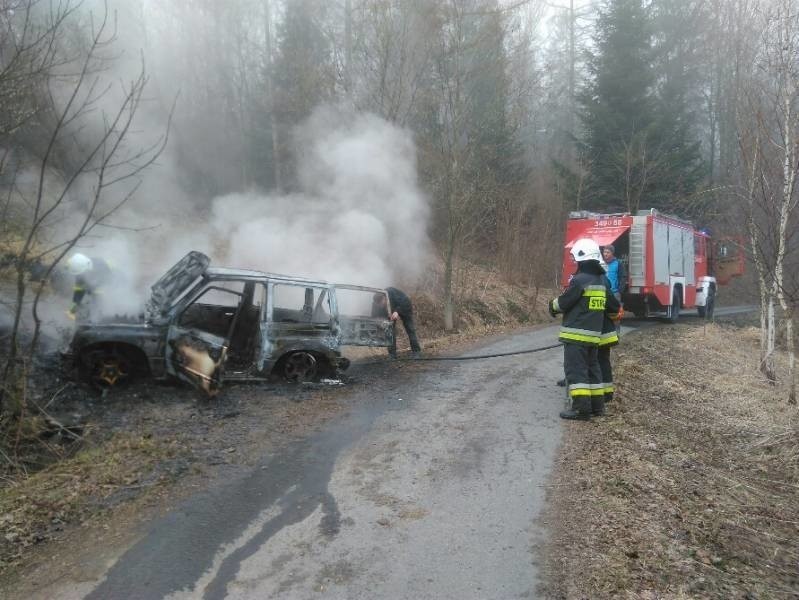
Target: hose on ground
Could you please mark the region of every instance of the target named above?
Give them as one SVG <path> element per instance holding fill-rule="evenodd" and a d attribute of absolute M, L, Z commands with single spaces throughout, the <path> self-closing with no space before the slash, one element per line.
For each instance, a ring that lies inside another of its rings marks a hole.
<path fill-rule="evenodd" d="M 561 347 L 562 343 L 558 343 L 542 347 L 517 351 L 479 355 L 459 356 L 455 357 L 451 356 L 429 356 L 417 357 L 411 356 L 407 357 L 387 358 L 365 362 L 357 362 L 357 366 L 362 366 L 390 362 L 415 362 L 438 361 L 456 361 L 485 359 L 510 356 L 535 353 Z"/>

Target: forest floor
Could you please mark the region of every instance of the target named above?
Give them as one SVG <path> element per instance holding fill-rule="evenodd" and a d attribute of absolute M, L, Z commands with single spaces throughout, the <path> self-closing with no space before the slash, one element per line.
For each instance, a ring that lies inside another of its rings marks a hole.
<path fill-rule="evenodd" d="M 799 598 L 799 503 L 795 502 L 799 481 L 799 410 L 787 404 L 786 385 L 769 386 L 758 371 L 759 331 L 751 322 L 725 319 L 704 326 L 685 324 L 644 328 L 626 336 L 613 354 L 618 392 L 607 417 L 568 425 L 550 489 L 546 522 L 552 534 L 546 553 L 549 576 L 544 597 L 576 599 L 617 598 L 655 599 L 682 598 Z M 784 356 L 778 357 L 778 373 L 786 373 Z"/>

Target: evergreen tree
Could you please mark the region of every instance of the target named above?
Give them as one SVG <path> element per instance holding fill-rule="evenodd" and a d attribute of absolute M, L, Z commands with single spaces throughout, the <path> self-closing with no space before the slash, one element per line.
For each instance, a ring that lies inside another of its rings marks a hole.
<path fill-rule="evenodd" d="M 333 48 L 325 30 L 328 6 L 326 0 L 294 0 L 286 4 L 282 21 L 278 29 L 278 49 L 274 64 L 274 99 L 273 104 L 281 146 L 277 150 L 277 159 L 285 168 L 284 186 L 289 189 L 296 183 L 293 169 L 297 166 L 291 155 L 294 150 L 290 145 L 293 127 L 308 117 L 317 106 L 336 99 L 336 74 Z"/>
<path fill-rule="evenodd" d="M 666 163 L 675 167 L 670 171 L 674 176 L 663 180 L 657 190 L 653 190 L 653 205 L 664 206 L 689 196 L 709 174 L 706 163 L 701 158 L 701 134 L 697 125 L 697 115 L 702 109 L 705 97 L 701 73 L 701 60 L 697 50 L 703 46 L 705 15 L 708 9 L 701 0 L 663 0 L 653 5 L 654 45 L 654 67 L 659 76 L 656 87 L 657 105 L 656 139 L 660 139 L 662 151 L 666 157 Z M 681 207 L 680 213 L 686 216 L 693 216 L 701 212 L 701 206 L 696 203 Z"/>
<path fill-rule="evenodd" d="M 604 210 L 636 210 L 649 207 L 670 208 L 680 198 L 693 193 L 702 175 L 698 144 L 690 140 L 691 122 L 685 109 L 684 93 L 678 85 L 666 83 L 658 93 L 658 81 L 666 81 L 662 74 L 656 75 L 653 64 L 655 58 L 650 17 L 642 0 L 609 0 L 600 13 L 596 36 L 596 53 L 589 57 L 588 65 L 591 81 L 580 97 L 584 135 L 580 148 L 588 173 L 582 207 Z"/>

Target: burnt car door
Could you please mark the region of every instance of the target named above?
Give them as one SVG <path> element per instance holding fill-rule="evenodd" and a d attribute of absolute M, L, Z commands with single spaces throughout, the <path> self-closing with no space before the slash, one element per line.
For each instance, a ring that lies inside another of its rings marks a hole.
<path fill-rule="evenodd" d="M 220 388 L 226 363 L 229 359 L 231 341 L 239 323 L 250 309 L 252 282 L 248 285 L 243 281 L 209 281 L 187 302 L 178 309 L 169 325 L 165 350 L 167 372 L 213 396 Z"/>
<path fill-rule="evenodd" d="M 389 347 L 393 344 L 394 330 L 387 308 L 390 304 L 385 290 L 366 287 L 346 285 L 333 285 L 335 297 L 335 308 L 338 316 L 339 334 L 339 344 L 344 345 L 380 347 Z M 385 303 L 381 304 L 375 301 L 376 295 L 385 296 Z"/>
<path fill-rule="evenodd" d="M 258 363 L 261 370 L 270 372 L 276 364 L 280 365 L 279 374 L 288 380 L 301 381 L 312 379 L 321 374 L 317 358 L 322 357 L 332 365 L 338 351 L 338 342 L 335 332 L 335 323 L 331 306 L 330 286 L 322 282 L 279 280 L 270 281 L 268 288 L 264 338 Z"/>

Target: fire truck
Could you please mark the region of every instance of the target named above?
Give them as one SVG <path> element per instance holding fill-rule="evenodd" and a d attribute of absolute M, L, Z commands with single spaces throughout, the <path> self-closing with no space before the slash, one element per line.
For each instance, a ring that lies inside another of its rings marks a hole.
<path fill-rule="evenodd" d="M 707 230 L 697 230 L 690 222 L 649 209 L 636 213 L 598 214 L 585 211 L 571 212 L 567 221 L 561 283 L 565 287 L 576 268 L 568 252 L 575 241 L 581 238 L 591 238 L 601 246 L 614 245 L 616 258 L 622 262 L 627 277 L 620 284 L 625 311 L 632 312 L 637 317 L 662 317 L 675 323 L 682 309 L 696 309 L 700 317 L 710 318 L 713 314 L 718 286 L 727 284 L 734 277 L 743 274 L 744 258 L 741 244 L 730 238 L 713 242 Z"/>

